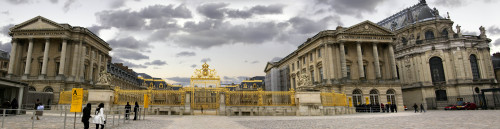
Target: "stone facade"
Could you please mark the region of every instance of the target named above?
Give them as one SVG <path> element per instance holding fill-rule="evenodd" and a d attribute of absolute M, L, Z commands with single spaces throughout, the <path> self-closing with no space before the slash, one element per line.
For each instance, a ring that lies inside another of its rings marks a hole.
<path fill-rule="evenodd" d="M 456 98 L 465 98 L 465 101 L 475 101 L 473 96 L 478 94 L 472 89 L 477 88 L 482 89 L 493 88 L 496 84 L 495 74 L 492 65 L 489 44 L 492 41 L 486 37 L 484 27 L 480 27 L 480 36 L 470 35 L 462 35 L 459 24 L 455 26 L 456 30 L 453 30 L 453 21 L 448 17 L 441 17 L 438 10 L 429 8 L 425 0 L 421 2 L 379 22 L 378 24 L 393 31 L 396 35 L 395 46 L 394 52 L 404 97 L 404 103 L 411 106 L 415 103 L 419 104 L 422 103 L 429 108 L 436 108 L 440 109 L 449 104 L 456 104 Z"/>
<path fill-rule="evenodd" d="M 121 63 L 108 63 L 107 66 L 107 70 L 112 76 L 111 81 L 111 85 L 114 86 L 120 87 L 120 89 L 128 90 L 132 90 L 147 89 L 145 85 L 142 85 L 142 80 L 138 77 L 137 73 L 125 66 Z"/>
<path fill-rule="evenodd" d="M 5 77 L 7 75 L 8 69 L 9 57 L 9 53 L 4 51 L 0 50 L 0 77 Z"/>
<path fill-rule="evenodd" d="M 310 38 L 293 52 L 284 58 L 277 62 L 268 63 L 265 69 L 267 81 L 269 74 L 273 74 L 273 69 L 289 69 L 288 83 L 299 91 L 315 91 L 343 93 L 347 94 L 350 105 L 371 104 L 389 103 L 397 104 L 399 110 L 403 110 L 403 101 L 401 87 L 397 77 L 396 64 L 394 57 L 393 38 L 396 36 L 389 30 L 369 21 L 365 21 L 347 28 L 338 26 L 336 30 L 329 30 L 323 31 Z M 276 83 L 266 81 L 266 86 L 275 84 Z"/>
<path fill-rule="evenodd" d="M 17 80 L 28 83 L 30 86 L 29 90 L 34 91 L 53 92 L 54 96 L 54 104 L 58 103 L 59 97 L 60 90 L 69 90 L 72 88 L 79 88 L 90 89 L 94 87 L 98 76 L 99 71 L 106 70 L 106 62 L 112 61 L 109 52 L 111 49 L 107 43 L 85 28 L 76 26 L 72 26 L 68 24 L 60 24 L 40 16 L 38 16 L 11 28 L 9 34 L 12 38 L 12 48 L 10 58 L 7 78 L 13 80 Z"/>

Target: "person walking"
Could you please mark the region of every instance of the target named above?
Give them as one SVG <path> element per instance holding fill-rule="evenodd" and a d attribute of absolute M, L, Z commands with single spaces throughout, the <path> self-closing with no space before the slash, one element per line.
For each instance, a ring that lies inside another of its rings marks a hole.
<path fill-rule="evenodd" d="M 380 106 L 382 110 L 383 113 L 385 113 L 385 110 L 384 105 L 385 104 L 381 103 Z"/>
<path fill-rule="evenodd" d="M 85 108 L 84 106 L 82 120 L 80 121 L 82 121 L 84 125 L 84 129 L 89 129 L 89 120 L 91 116 L 90 114 L 91 112 L 91 105 L 89 102 L 86 106 Z"/>
<path fill-rule="evenodd" d="M 137 101 L 135 102 L 134 111 L 134 120 L 137 120 L 137 116 L 139 111 L 139 105 Z"/>
<path fill-rule="evenodd" d="M 389 112 L 390 107 L 389 104 L 387 104 L 385 105 L 386 109 L 386 112 L 389 113 L 390 111 Z"/>
<path fill-rule="evenodd" d="M 41 115 L 42 112 L 40 111 L 36 111 L 39 110 L 39 106 L 43 105 L 41 104 L 39 99 L 37 99 L 35 103 L 34 109 L 36 118 L 38 120 L 40 120 L 38 116 Z M 30 118 L 33 119 L 33 117 Z M 42 109 L 43 111 L 43 108 Z"/>
<path fill-rule="evenodd" d="M 13 111 L 10 113 L 14 114 L 17 114 L 16 111 L 17 113 L 16 109 L 18 109 L 18 102 L 16 98 L 14 98 L 11 103 L 11 108 L 15 110 L 11 110 Z"/>
<path fill-rule="evenodd" d="M 418 107 L 416 103 L 415 103 L 413 107 L 416 114 L 418 111 Z"/>
<path fill-rule="evenodd" d="M 423 104 L 421 104 L 420 107 L 420 112 L 421 114 L 423 110 L 424 114 L 426 111 L 424 107 L 423 108 Z"/>
<path fill-rule="evenodd" d="M 125 107 L 125 119 L 128 120 L 129 120 L 129 117 L 131 109 L 131 105 L 129 103 L 128 101 Z"/>
<path fill-rule="evenodd" d="M 104 104 L 102 103 L 100 103 L 97 108 L 95 112 L 95 115 L 93 119 L 93 123 L 96 124 L 96 129 L 99 129 L 99 126 L 101 126 L 101 129 L 104 129 L 104 124 L 105 126 L 106 122 L 104 114 Z"/>
<path fill-rule="evenodd" d="M 397 105 L 396 104 L 392 104 L 394 109 L 395 113 L 397 113 Z"/>

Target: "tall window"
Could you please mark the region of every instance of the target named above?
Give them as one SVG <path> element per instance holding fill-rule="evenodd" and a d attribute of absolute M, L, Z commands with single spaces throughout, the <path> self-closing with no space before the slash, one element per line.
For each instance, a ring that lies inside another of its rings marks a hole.
<path fill-rule="evenodd" d="M 301 62 L 297 61 L 297 69 L 300 70 L 300 63 Z"/>
<path fill-rule="evenodd" d="M 311 76 L 310 74 L 311 78 L 311 82 L 314 82 L 315 81 L 314 74 L 314 70 L 311 70 Z"/>
<path fill-rule="evenodd" d="M 448 32 L 446 28 L 442 30 L 444 31 L 441 32 L 441 37 L 448 37 Z"/>
<path fill-rule="evenodd" d="M 425 32 L 425 39 L 427 40 L 436 38 L 434 36 L 434 32 L 430 30 L 429 30 Z"/>
<path fill-rule="evenodd" d="M 56 74 L 54 75 L 59 75 L 59 70 L 60 62 L 56 62 L 56 66 L 55 70 L 56 68 L 55 72 Z"/>
<path fill-rule="evenodd" d="M 377 90 L 374 89 L 370 91 L 370 104 L 379 104 L 379 94 Z"/>
<path fill-rule="evenodd" d="M 324 78 L 323 77 L 323 69 L 321 68 L 319 68 L 319 75 L 320 79 L 319 77 L 320 80 L 318 81 L 322 82 Z"/>
<path fill-rule="evenodd" d="M 43 62 L 39 62 L 39 75 L 43 74 L 42 73 Z"/>
<path fill-rule="evenodd" d="M 309 58 L 312 63 L 313 59 L 313 52 L 310 53 L 310 58 Z"/>
<path fill-rule="evenodd" d="M 363 65 L 363 69 L 364 73 L 362 74 L 364 74 L 364 78 L 368 78 L 367 77 L 366 65 Z"/>
<path fill-rule="evenodd" d="M 395 104 L 396 103 L 395 96 L 395 91 L 392 89 L 390 89 L 386 92 L 388 105 L 390 103 L 391 104 Z"/>
<path fill-rule="evenodd" d="M 88 65 L 84 65 L 84 74 L 83 72 L 84 76 L 84 80 L 87 80 L 88 78 L 88 74 L 87 76 L 88 70 Z"/>
<path fill-rule="evenodd" d="M 401 40 L 404 46 L 405 45 L 409 42 L 408 41 L 405 37 L 402 37 Z"/>
<path fill-rule="evenodd" d="M 474 80 L 479 79 L 480 79 L 480 74 L 477 62 L 477 59 L 475 55 L 470 55 L 470 62 L 473 78 Z"/>
<path fill-rule="evenodd" d="M 321 49 L 317 49 L 318 58 L 321 57 Z"/>
<path fill-rule="evenodd" d="M 348 47 L 344 46 L 344 49 L 345 55 L 348 55 Z"/>
<path fill-rule="evenodd" d="M 292 62 L 292 71 L 296 68 L 293 66 L 295 66 Z"/>
<path fill-rule="evenodd" d="M 442 62 L 441 58 L 437 57 L 432 57 L 430 60 L 430 69 L 431 73 L 432 81 L 435 85 L 437 83 L 441 83 L 445 82 L 445 76 Z"/>
<path fill-rule="evenodd" d="M 352 94 L 353 98 L 353 105 L 356 106 L 362 104 L 362 94 L 361 90 L 357 89 L 355 90 L 354 90 Z"/>
<path fill-rule="evenodd" d="M 351 73 L 350 66 L 348 65 L 346 65 L 347 78 L 350 79 L 351 77 Z"/>
<path fill-rule="evenodd" d="M 446 90 L 436 90 L 435 92 L 436 96 L 436 100 L 439 101 L 446 101 L 447 99 L 447 95 Z"/>
<path fill-rule="evenodd" d="M 302 56 L 303 62 L 304 66 L 306 62 L 306 61 L 305 57 L 306 59 L 306 56 L 304 56 L 303 58 Z"/>

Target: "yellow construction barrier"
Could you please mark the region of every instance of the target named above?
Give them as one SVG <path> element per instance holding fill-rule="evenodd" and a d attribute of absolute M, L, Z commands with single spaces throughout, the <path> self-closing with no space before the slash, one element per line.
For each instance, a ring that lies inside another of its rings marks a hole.
<path fill-rule="evenodd" d="M 59 104 L 71 104 L 72 98 L 72 91 L 66 91 L 62 90 L 60 93 L 59 98 Z M 86 104 L 88 101 L 88 90 L 83 90 L 83 102 L 81 103 Z"/>
<path fill-rule="evenodd" d="M 331 92 L 323 92 L 321 93 L 321 97 L 322 105 L 325 106 L 347 106 L 346 98 L 347 100 L 347 98 L 345 94 L 335 93 L 333 91 Z"/>

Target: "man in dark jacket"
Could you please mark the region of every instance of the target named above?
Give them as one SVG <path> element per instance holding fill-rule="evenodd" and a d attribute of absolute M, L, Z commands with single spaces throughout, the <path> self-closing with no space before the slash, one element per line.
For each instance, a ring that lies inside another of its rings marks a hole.
<path fill-rule="evenodd" d="M 83 113 L 82 120 L 81 120 L 84 124 L 84 129 L 89 129 L 89 120 L 91 116 L 90 117 L 91 109 L 91 105 L 89 102 L 83 110 Z"/>
<path fill-rule="evenodd" d="M 381 102 L 380 107 L 382 109 L 382 113 L 383 111 L 385 114 L 385 110 L 383 102 L 382 104 Z"/>
<path fill-rule="evenodd" d="M 415 111 L 416 114 L 418 111 L 418 107 L 416 103 L 415 103 L 413 107 Z"/>
<path fill-rule="evenodd" d="M 131 105 L 129 103 L 128 101 L 125 107 L 125 119 L 128 120 L 129 119 L 129 115 L 131 110 Z"/>
<path fill-rule="evenodd" d="M 396 104 L 392 104 L 392 105 L 394 109 L 395 113 L 397 113 L 397 105 Z"/>
<path fill-rule="evenodd" d="M 422 103 L 420 106 L 420 112 L 421 114 L 423 110 L 424 114 L 426 111 Z"/>

